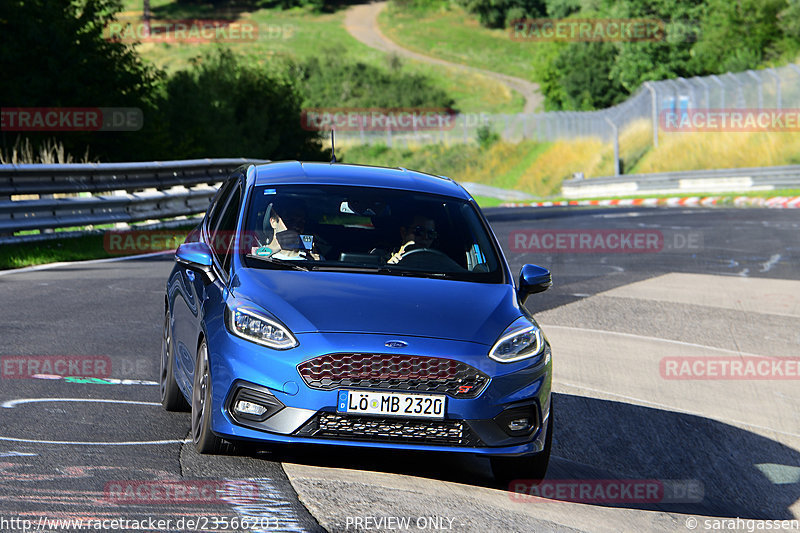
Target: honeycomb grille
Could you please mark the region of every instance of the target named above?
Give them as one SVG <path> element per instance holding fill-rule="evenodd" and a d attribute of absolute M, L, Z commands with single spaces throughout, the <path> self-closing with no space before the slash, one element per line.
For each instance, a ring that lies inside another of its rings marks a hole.
<path fill-rule="evenodd" d="M 302 436 L 352 439 L 356 440 L 377 441 L 401 443 L 442 444 L 457 446 L 482 446 L 481 442 L 463 421 L 453 420 L 413 420 L 384 417 L 343 415 L 331 413 L 320 413 L 297 432 Z"/>
<path fill-rule="evenodd" d="M 456 398 L 475 398 L 482 392 L 489 380 L 488 376 L 467 364 L 449 359 L 432 357 L 391 354 L 340 353 L 319 356 L 298 365 L 298 371 L 307 385 L 313 389 L 332 390 L 344 387 L 422 392 L 446 394 Z"/>

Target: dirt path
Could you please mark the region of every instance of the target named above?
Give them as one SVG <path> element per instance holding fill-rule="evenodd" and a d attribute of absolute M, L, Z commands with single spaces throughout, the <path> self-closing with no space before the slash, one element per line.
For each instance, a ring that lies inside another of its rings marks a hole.
<path fill-rule="evenodd" d="M 419 61 L 451 68 L 455 68 L 485 76 L 496 80 L 510 89 L 519 93 L 524 97 L 526 101 L 523 112 L 532 113 L 539 107 L 543 100 L 537 84 L 518 78 L 478 68 L 455 63 L 432 57 L 409 50 L 400 46 L 386 37 L 379 29 L 377 21 L 378 15 L 386 7 L 387 1 L 356 5 L 349 8 L 345 15 L 345 27 L 350 34 L 361 42 L 373 48 Z"/>

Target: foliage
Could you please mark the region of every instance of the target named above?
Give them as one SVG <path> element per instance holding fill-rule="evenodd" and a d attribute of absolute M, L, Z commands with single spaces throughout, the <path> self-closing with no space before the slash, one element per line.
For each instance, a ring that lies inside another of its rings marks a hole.
<path fill-rule="evenodd" d="M 581 2 L 580 11 L 574 12 L 576 1 L 549 0 L 548 12 L 563 14 L 569 12 L 576 18 L 657 19 L 664 24 L 664 38 L 652 41 L 631 41 L 599 43 L 572 43 L 566 46 L 550 44 L 550 58 L 540 72 L 540 81 L 548 109 L 586 110 L 603 108 L 622 100 L 635 91 L 646 81 L 698 76 L 758 68 L 782 60 L 791 60 L 800 48 L 800 0 L 742 0 L 735 2 L 724 0 L 636 0 Z M 559 49 L 557 54 L 552 53 L 553 48 Z"/>
<path fill-rule="evenodd" d="M 287 159 L 322 159 L 318 135 L 301 127 L 301 93 L 290 80 L 255 64 L 246 64 L 229 50 L 221 49 L 198 59 L 191 70 L 177 72 L 166 84 L 161 113 L 169 130 L 170 152 L 183 158 L 244 156 L 258 158 Z"/>
<path fill-rule="evenodd" d="M 47 0 L 4 0 L 0 5 L 0 33 L 3 37 L 3 45 L 0 49 L 0 69 L 3 79 L 0 89 L 0 102 L 5 107 L 137 107 L 142 109 L 146 117 L 153 108 L 154 96 L 161 74 L 144 64 L 131 48 L 125 44 L 106 40 L 102 31 L 121 7 L 118 0 L 66 0 L 55 2 Z M 74 132 L 59 137 L 68 153 L 83 153 L 90 143 L 92 153 L 102 158 L 111 158 L 143 148 L 143 136 L 135 132 Z M 46 137 L 40 134 L 27 136 L 37 146 L 45 142 Z M 4 136 L 3 143 L 7 149 L 14 139 Z"/>
<path fill-rule="evenodd" d="M 702 25 L 702 36 L 694 48 L 697 71 L 709 72 L 742 71 L 758 67 L 762 63 L 779 55 L 778 47 L 784 36 L 777 16 L 789 7 L 786 0 L 742 0 L 735 2 L 724 0 L 708 0 L 708 9 Z M 785 26 L 791 27 L 789 12 L 789 17 L 784 16 Z"/>
<path fill-rule="evenodd" d="M 610 107 L 626 97 L 627 93 L 618 81 L 611 76 L 617 49 L 612 43 L 592 42 L 590 43 L 572 43 L 564 48 L 552 65 L 558 80 L 559 94 L 548 95 L 552 103 L 563 109 L 589 110 Z"/>
<path fill-rule="evenodd" d="M 290 68 L 304 94 L 304 107 L 375 107 L 390 109 L 416 107 L 453 108 L 455 101 L 442 90 L 433 86 L 425 76 L 403 72 L 401 63 L 396 56 L 389 59 L 389 71 L 358 61 L 351 60 L 337 50 L 330 49 L 323 52 L 319 58 L 313 57 L 301 63 L 292 64 Z"/>
<path fill-rule="evenodd" d="M 457 0 L 469 11 L 477 15 L 482 25 L 491 28 L 498 28 L 507 27 L 512 21 L 527 18 L 539 18 L 547 15 L 547 9 L 544 0 Z"/>
<path fill-rule="evenodd" d="M 481 126 L 477 129 L 477 139 L 478 145 L 483 149 L 487 149 L 501 139 L 499 133 L 492 131 L 491 126 L 485 125 Z"/>

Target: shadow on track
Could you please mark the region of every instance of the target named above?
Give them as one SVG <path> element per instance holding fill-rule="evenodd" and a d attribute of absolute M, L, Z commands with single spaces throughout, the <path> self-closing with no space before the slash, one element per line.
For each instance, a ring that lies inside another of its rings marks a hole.
<path fill-rule="evenodd" d="M 699 503 L 592 503 L 608 507 L 626 508 L 720 517 L 764 519 L 794 519 L 789 507 L 800 497 L 800 482 L 796 475 L 800 459 L 800 452 L 757 434 L 708 418 L 619 402 L 555 393 L 558 408 L 553 454 L 547 479 L 563 481 L 634 480 L 697 480 L 704 486 L 704 498 Z M 242 445 L 239 453 L 271 461 L 291 462 L 315 466 L 392 473 L 436 479 L 503 490 L 493 479 L 486 459 L 460 455 L 314 447 L 274 448 L 266 451 L 254 445 Z M 772 473 L 774 483 L 756 465 Z"/>

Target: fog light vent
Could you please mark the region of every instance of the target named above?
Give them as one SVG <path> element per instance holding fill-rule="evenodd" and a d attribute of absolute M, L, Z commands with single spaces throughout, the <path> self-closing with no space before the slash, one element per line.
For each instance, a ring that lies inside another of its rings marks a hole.
<path fill-rule="evenodd" d="M 265 388 L 261 387 L 257 389 L 242 385 L 233 396 L 233 400 L 229 404 L 228 410 L 233 418 L 237 421 L 241 421 L 262 422 L 280 411 L 284 406 L 280 401 Z"/>
<path fill-rule="evenodd" d="M 540 419 L 538 406 L 534 404 L 517 406 L 506 409 L 494 418 L 495 423 L 508 435 L 514 437 L 526 436 L 535 432 L 540 427 Z"/>

